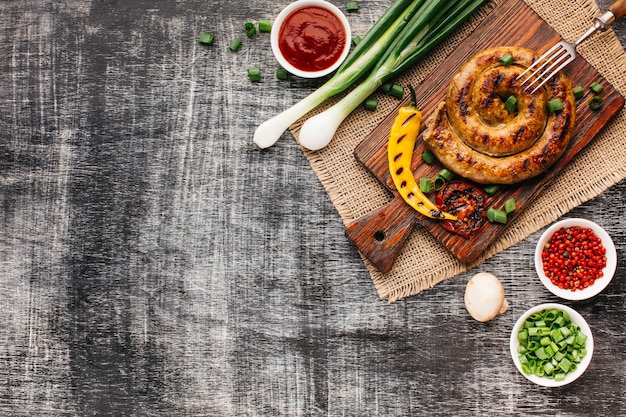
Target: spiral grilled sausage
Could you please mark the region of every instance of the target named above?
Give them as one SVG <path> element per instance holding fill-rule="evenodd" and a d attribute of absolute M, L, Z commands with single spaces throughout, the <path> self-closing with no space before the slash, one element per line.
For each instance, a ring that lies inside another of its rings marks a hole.
<path fill-rule="evenodd" d="M 436 110 L 426 122 L 424 141 L 444 166 L 465 178 L 484 184 L 511 184 L 523 181 L 542 173 L 560 157 L 569 143 L 575 123 L 575 101 L 569 79 L 562 73 L 552 79 L 534 94 L 523 90 L 517 77 L 539 57 L 533 50 L 517 47 L 497 47 L 481 51 L 461 67 L 450 83 L 445 101 L 439 104 Z M 563 111 L 548 113 L 547 102 L 558 97 L 563 104 Z M 517 110 L 511 113 L 505 107 L 504 101 L 512 94 L 517 100 Z M 499 59 L 508 54 L 513 56 L 513 64 L 506 66 L 501 64 Z"/>

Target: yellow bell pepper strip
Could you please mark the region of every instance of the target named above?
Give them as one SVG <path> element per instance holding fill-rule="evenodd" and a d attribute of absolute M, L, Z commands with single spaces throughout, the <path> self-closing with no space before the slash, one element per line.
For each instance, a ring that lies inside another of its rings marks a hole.
<path fill-rule="evenodd" d="M 401 107 L 391 127 L 388 144 L 388 160 L 391 178 L 398 192 L 407 203 L 417 211 L 427 217 L 436 219 L 457 220 L 456 217 L 439 209 L 420 189 L 415 180 L 411 167 L 412 157 L 416 140 L 418 135 L 422 117 L 421 111 L 415 106 L 415 93 L 411 87 L 412 102 L 406 106 Z"/>

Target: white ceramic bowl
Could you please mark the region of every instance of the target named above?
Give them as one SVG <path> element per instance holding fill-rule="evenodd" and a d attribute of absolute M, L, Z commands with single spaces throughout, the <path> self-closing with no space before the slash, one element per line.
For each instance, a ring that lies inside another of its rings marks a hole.
<path fill-rule="evenodd" d="M 272 51 L 279 64 L 290 73 L 303 78 L 318 78 L 329 74 L 338 68 L 343 62 L 349 53 L 351 45 L 351 31 L 349 23 L 345 15 L 335 5 L 323 0 L 297 0 L 284 8 L 275 19 L 272 26 L 272 30 L 270 35 Z M 331 66 L 323 70 L 315 71 L 304 71 L 295 67 L 288 62 L 283 55 L 279 47 L 279 36 L 281 28 L 286 18 L 293 12 L 303 7 L 319 7 L 327 10 L 334 14 L 340 20 L 344 27 L 345 39 L 345 44 L 339 59 Z"/>
<path fill-rule="evenodd" d="M 547 387 L 557 387 L 566 385 L 576 380 L 585 372 L 591 361 L 594 349 L 594 342 L 591 330 L 584 318 L 579 313 L 567 306 L 555 303 L 546 303 L 531 308 L 520 317 L 515 324 L 512 330 L 510 338 L 510 351 L 513 361 L 519 372 L 529 380 L 539 385 Z M 531 314 L 539 312 L 545 309 L 556 309 L 567 312 L 572 322 L 576 324 L 580 327 L 580 331 L 587 336 L 585 346 L 587 353 L 578 364 L 575 371 L 567 373 L 564 380 L 559 381 L 546 377 L 542 377 L 535 375 L 528 375 L 522 372 L 518 349 L 519 345 L 518 334 L 522 328 L 526 320 Z"/>
<path fill-rule="evenodd" d="M 535 252 L 535 267 L 538 275 L 541 281 L 546 288 L 555 295 L 561 298 L 569 300 L 582 300 L 590 298 L 596 295 L 606 288 L 614 276 L 617 264 L 617 253 L 613 242 L 611 238 L 605 230 L 593 222 L 585 219 L 577 218 L 568 218 L 555 223 L 544 232 L 538 241 Z M 574 227 L 572 226 L 579 226 L 585 228 L 591 228 L 595 234 L 601 239 L 602 243 L 606 250 L 607 264 L 603 271 L 603 277 L 599 278 L 590 286 L 582 290 L 578 289 L 577 290 L 563 289 L 553 284 L 543 271 L 542 252 L 545 245 L 556 231 L 562 228 Z"/>

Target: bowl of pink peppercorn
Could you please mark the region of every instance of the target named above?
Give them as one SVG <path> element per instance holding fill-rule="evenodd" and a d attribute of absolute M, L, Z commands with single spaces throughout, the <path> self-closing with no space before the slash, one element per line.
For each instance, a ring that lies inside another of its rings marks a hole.
<path fill-rule="evenodd" d="M 617 256 L 614 244 L 608 233 L 594 222 L 579 218 L 567 218 L 553 224 L 543 233 L 538 242 L 535 253 L 535 265 L 538 276 L 545 287 L 556 296 L 569 300 L 584 300 L 592 297 L 604 290 L 613 278 L 617 264 Z"/>

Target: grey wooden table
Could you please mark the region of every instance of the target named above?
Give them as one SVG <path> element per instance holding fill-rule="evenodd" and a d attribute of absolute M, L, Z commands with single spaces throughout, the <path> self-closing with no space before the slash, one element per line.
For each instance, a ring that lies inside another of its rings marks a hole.
<path fill-rule="evenodd" d="M 595 220 L 613 235 L 620 259 L 616 278 L 599 297 L 575 305 L 593 328 L 597 349 L 587 374 L 578 382 L 561 389 L 543 389 L 529 383 L 516 371 L 508 353 L 508 333 L 519 313 L 540 302 L 556 300 L 535 279 L 532 256 L 538 233 L 479 267 L 500 276 L 511 304 L 509 312 L 487 325 L 472 321 L 464 311 L 463 290 L 472 270 L 417 296 L 389 305 L 378 298 L 364 265 L 346 238 L 337 212 L 291 136 L 286 133 L 278 146 L 262 152 L 250 140 L 257 124 L 308 94 L 317 83 L 303 80 L 275 82 L 268 35 L 245 40 L 238 54 L 227 51 L 228 42 L 238 34 L 244 21 L 274 17 L 287 2 L 264 0 L 249 2 L 203 1 L 5 0 L 0 3 L 0 265 L 0 414 L 16 416 L 97 415 L 131 416 L 238 415 L 333 416 L 508 415 L 611 416 L 626 415 L 625 245 L 624 180 L 570 214 Z M 369 27 L 389 2 L 360 0 L 361 10 L 349 18 L 357 30 Z M 264 68 L 264 83 L 250 84 L 244 70 L 252 65 Z M 213 47 L 197 45 L 200 30 L 211 30 L 217 39 Z M 614 26 L 626 45 L 625 21 Z"/>

